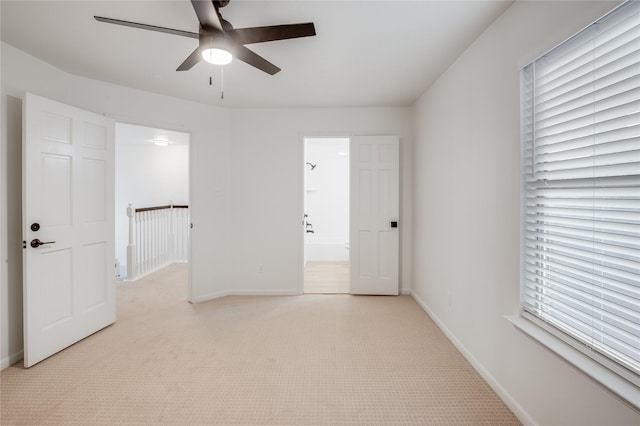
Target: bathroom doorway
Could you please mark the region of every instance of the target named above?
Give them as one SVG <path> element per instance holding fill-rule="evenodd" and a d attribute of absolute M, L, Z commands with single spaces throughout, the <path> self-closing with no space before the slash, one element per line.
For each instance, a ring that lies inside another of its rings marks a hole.
<path fill-rule="evenodd" d="M 312 137 L 304 139 L 304 237 L 304 267 L 304 293 L 316 293 L 331 294 L 350 293 L 349 220 L 350 185 L 349 180 L 349 137 Z"/>

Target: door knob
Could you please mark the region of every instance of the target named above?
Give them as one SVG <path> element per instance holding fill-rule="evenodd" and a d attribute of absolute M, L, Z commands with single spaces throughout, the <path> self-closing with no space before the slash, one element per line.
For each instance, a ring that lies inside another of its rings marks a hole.
<path fill-rule="evenodd" d="M 45 242 L 40 241 L 42 240 L 37 239 L 33 239 L 30 243 L 31 247 L 36 248 L 42 245 L 51 244 L 55 243 L 55 241 Z"/>

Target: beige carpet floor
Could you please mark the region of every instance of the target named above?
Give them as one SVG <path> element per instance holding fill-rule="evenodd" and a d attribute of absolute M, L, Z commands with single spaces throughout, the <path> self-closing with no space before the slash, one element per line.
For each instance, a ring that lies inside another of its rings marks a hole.
<path fill-rule="evenodd" d="M 286 297 L 229 297 L 194 305 L 186 303 L 186 265 L 172 265 L 137 282 L 118 284 L 118 322 L 27 370 L 19 363 L 1 372 L 0 421 L 3 425 L 82 424 L 432 424 L 436 425 L 519 424 L 518 420 L 456 350 L 412 298 L 335 295 L 310 295 Z"/>

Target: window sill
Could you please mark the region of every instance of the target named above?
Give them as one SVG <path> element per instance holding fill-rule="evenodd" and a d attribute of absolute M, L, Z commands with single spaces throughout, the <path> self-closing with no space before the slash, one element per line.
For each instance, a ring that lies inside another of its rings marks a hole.
<path fill-rule="evenodd" d="M 623 402 L 633 409 L 640 413 L 640 388 L 607 368 L 556 336 L 547 331 L 533 322 L 521 316 L 505 316 L 505 318 L 521 331 L 556 354 L 601 385 L 608 389 Z"/>

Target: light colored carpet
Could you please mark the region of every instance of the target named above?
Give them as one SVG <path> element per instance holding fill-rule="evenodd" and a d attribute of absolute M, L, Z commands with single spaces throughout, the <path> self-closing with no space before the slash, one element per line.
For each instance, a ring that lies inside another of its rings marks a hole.
<path fill-rule="evenodd" d="M 117 323 L 27 370 L 19 363 L 1 372 L 1 424 L 380 424 L 520 424 L 513 414 L 462 357 L 410 296 L 384 297 L 338 295 L 312 295 L 285 297 L 229 297 L 194 305 L 186 303 L 186 266 L 176 264 L 134 283 L 119 284 Z"/>
<path fill-rule="evenodd" d="M 348 261 L 308 261 L 304 268 L 304 294 L 326 294 L 349 293 L 350 289 L 349 280 L 350 267 Z"/>

